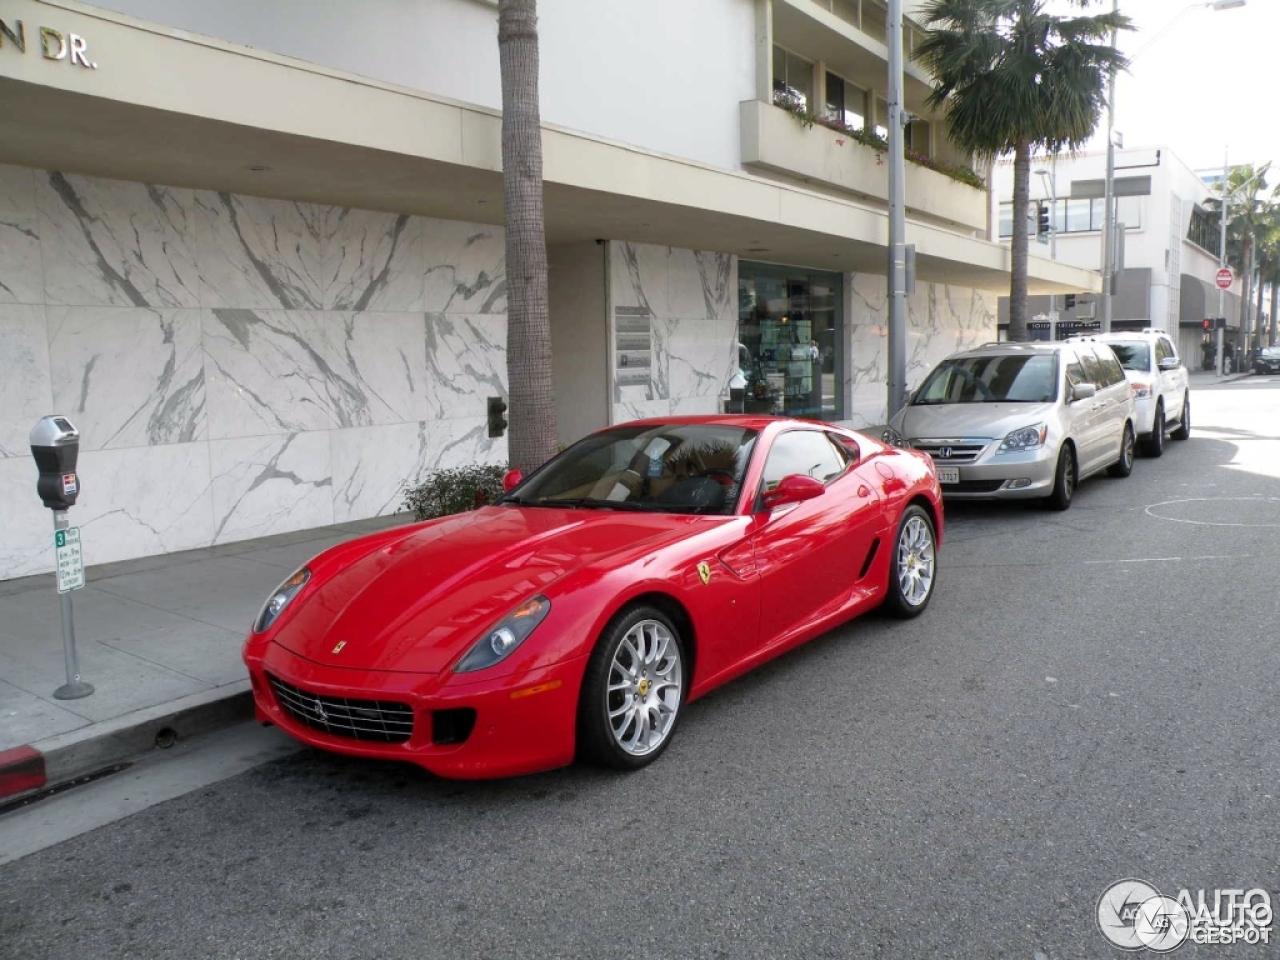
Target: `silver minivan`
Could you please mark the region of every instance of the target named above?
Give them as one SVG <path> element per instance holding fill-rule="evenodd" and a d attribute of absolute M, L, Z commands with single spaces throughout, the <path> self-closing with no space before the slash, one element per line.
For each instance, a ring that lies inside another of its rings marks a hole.
<path fill-rule="evenodd" d="M 1135 448 L 1134 403 L 1128 381 L 1113 352 L 1103 344 L 1052 342 L 990 344 L 951 355 L 932 370 L 889 425 L 885 439 L 905 443 L 932 455 L 944 496 L 955 499 L 1041 499 L 1052 509 L 1065 510 L 1070 506 L 1078 481 L 1105 469 L 1118 478 L 1130 475 Z"/>

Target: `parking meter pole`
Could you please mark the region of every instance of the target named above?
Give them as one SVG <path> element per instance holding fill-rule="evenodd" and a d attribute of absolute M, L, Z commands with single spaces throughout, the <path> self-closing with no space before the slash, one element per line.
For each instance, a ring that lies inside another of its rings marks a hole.
<path fill-rule="evenodd" d="M 63 700 L 83 698 L 94 693 L 94 686 L 80 680 L 75 644 L 74 624 L 71 591 L 59 593 L 59 598 L 66 676 L 66 683 L 55 690 L 53 694 L 54 698 Z M 55 533 L 69 529 L 69 519 L 66 511 L 53 511 Z"/>

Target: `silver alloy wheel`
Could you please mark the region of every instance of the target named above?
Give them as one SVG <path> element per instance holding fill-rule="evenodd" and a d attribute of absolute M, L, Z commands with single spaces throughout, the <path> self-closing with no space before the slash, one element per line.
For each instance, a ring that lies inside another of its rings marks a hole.
<path fill-rule="evenodd" d="M 898 584 L 903 598 L 912 608 L 925 602 L 931 591 L 935 573 L 935 546 L 931 528 L 922 516 L 910 516 L 903 527 L 898 540 L 897 551 Z"/>
<path fill-rule="evenodd" d="M 616 742 L 624 752 L 637 757 L 645 756 L 660 747 L 674 726 L 682 695 L 683 671 L 679 644 L 666 625 L 656 620 L 645 618 L 631 627 L 616 648 L 609 667 L 605 702 L 608 722 Z"/>

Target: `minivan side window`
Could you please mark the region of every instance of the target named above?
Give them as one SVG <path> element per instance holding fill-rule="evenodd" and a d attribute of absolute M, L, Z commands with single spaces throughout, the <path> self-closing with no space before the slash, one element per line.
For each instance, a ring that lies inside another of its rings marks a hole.
<path fill-rule="evenodd" d="M 1106 385 L 1105 376 L 1097 355 L 1092 349 L 1085 345 L 1081 345 L 1078 350 L 1085 377 L 1085 382 L 1093 383 L 1100 391 Z"/>
<path fill-rule="evenodd" d="M 1108 348 L 1104 347 L 1097 351 L 1099 362 L 1106 380 L 1105 384 L 1107 387 L 1126 382 L 1124 371 L 1114 353 Z"/>

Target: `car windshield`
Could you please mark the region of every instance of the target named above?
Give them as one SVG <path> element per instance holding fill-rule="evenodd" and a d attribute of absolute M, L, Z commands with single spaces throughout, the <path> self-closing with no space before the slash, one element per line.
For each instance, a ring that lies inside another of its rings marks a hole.
<path fill-rule="evenodd" d="M 1055 400 L 1057 392 L 1057 359 L 1054 354 L 1010 354 L 963 357 L 945 360 L 931 372 L 914 396 L 912 405 L 922 405 L 998 402 L 1044 403 Z"/>
<path fill-rule="evenodd" d="M 497 503 L 524 506 L 693 514 L 727 515 L 734 511 L 756 438 L 756 431 L 727 425 L 686 423 L 658 425 L 652 423 L 622 426 L 588 436 L 555 457 Z"/>
<path fill-rule="evenodd" d="M 1261 350 L 1261 356 L 1276 359 L 1280 359 L 1280 347 L 1266 347 Z"/>
<path fill-rule="evenodd" d="M 1150 368 L 1151 349 L 1149 343 L 1138 341 L 1107 341 L 1107 345 L 1112 349 L 1124 369 L 1139 372 L 1148 372 Z"/>

